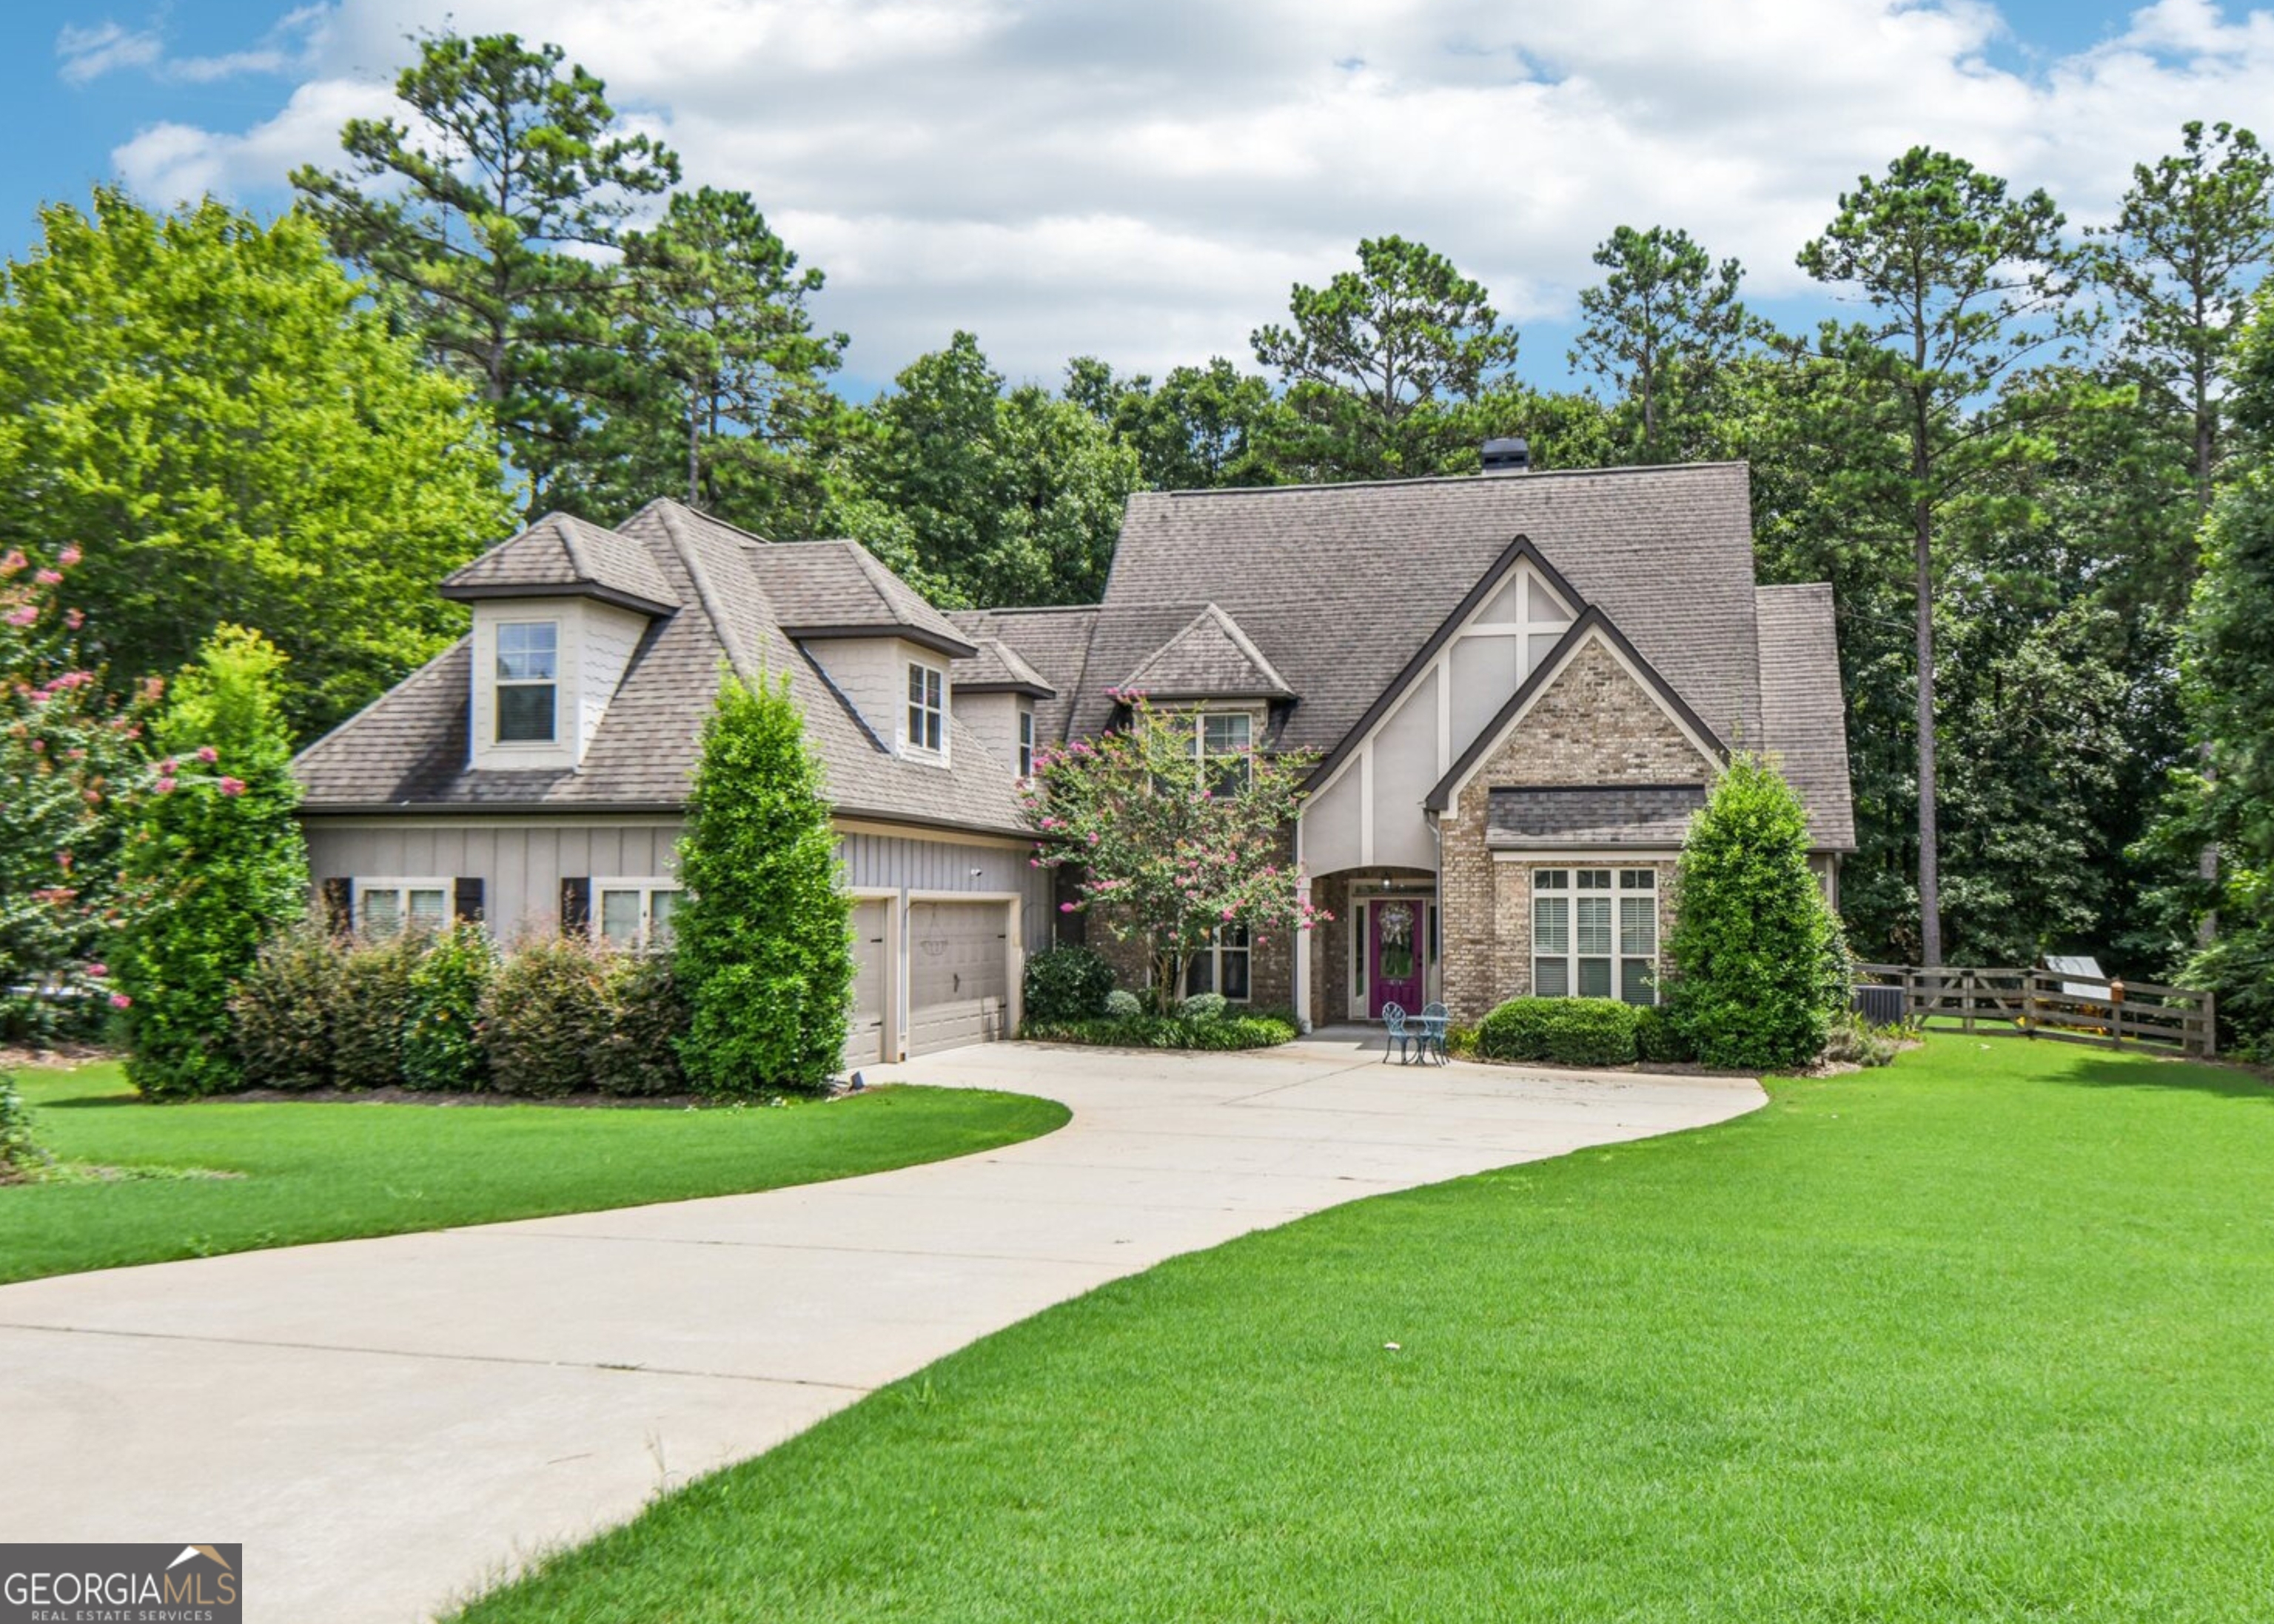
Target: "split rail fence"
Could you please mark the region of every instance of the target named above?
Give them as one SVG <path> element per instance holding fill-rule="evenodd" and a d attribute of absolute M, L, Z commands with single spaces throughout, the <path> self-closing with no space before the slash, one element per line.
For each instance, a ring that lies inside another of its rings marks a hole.
<path fill-rule="evenodd" d="M 1941 966 L 1937 968 L 1860 963 L 1856 966 L 1855 1005 L 1866 1018 L 1884 1023 L 1904 1019 L 1939 1027 L 2165 1051 L 2208 1057 L 2216 1054 L 2215 1004 L 2212 995 L 2205 991 L 2028 968 Z"/>

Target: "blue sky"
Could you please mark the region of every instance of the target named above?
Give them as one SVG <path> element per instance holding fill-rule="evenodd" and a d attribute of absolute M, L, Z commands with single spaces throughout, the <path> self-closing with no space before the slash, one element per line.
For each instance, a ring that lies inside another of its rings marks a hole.
<path fill-rule="evenodd" d="M 620 104 L 683 153 L 691 180 L 749 188 L 793 244 L 832 276 L 821 313 L 855 338 L 849 383 L 859 392 L 965 326 L 1013 376 L 1045 376 L 1085 350 L 1138 370 L 1245 350 L 1246 330 L 1283 312 L 1288 283 L 1331 274 L 1359 236 L 1394 230 L 1427 240 L 1486 282 L 1525 335 L 1527 376 L 1560 379 L 1574 291 L 1593 277 L 1587 251 L 1616 224 L 1675 223 L 1748 266 L 1755 302 L 1789 321 L 1824 308 L 1790 266 L 1793 250 L 1828 217 L 1840 186 L 1917 139 L 1948 147 L 2025 184 L 2045 184 L 2079 220 L 2105 212 L 2135 162 L 2170 149 L 2182 117 L 2229 118 L 2274 132 L 2274 13 L 2213 0 L 2126 4 L 1888 0 L 192 0 L 56 4 L 21 0 L 0 11 L 15 140 L 0 155 L 0 248 L 19 253 L 34 239 L 36 207 L 120 176 L 152 203 L 209 189 L 259 209 L 281 207 L 290 165 L 330 154 L 343 117 L 382 108 L 408 33 L 442 22 L 557 39 L 609 83 Z"/>

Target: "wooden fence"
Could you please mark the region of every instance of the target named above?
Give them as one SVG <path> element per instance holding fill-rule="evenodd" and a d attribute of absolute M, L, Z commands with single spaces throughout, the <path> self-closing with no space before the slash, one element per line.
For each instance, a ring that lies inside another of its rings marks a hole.
<path fill-rule="evenodd" d="M 2204 991 L 2027 968 L 1937 967 L 1857 964 L 1855 1004 L 1871 1019 L 1894 1016 L 1971 1033 L 1983 1032 L 2145 1049 L 2210 1057 L 2217 1052 L 2213 995 Z"/>

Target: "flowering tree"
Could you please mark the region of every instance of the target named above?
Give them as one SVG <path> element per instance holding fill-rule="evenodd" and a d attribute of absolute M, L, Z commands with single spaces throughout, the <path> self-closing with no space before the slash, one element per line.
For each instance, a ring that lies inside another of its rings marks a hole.
<path fill-rule="evenodd" d="M 1190 959 L 1226 927 L 1243 927 L 1259 944 L 1272 932 L 1310 928 L 1330 918 L 1301 896 L 1299 870 L 1282 858 L 1282 842 L 1303 797 L 1301 780 L 1312 762 L 1306 756 L 1252 754 L 1235 759 L 1199 755 L 1190 717 L 1155 711 L 1141 694 L 1117 694 L 1133 710 L 1127 728 L 1038 756 L 1024 794 L 1028 821 L 1043 838 L 1034 863 L 1076 873 L 1075 896 L 1061 910 L 1092 914 L 1118 940 L 1143 942 L 1151 961 L 1156 1008 L 1167 1014 L 1178 997 Z"/>
<path fill-rule="evenodd" d="M 238 1086 L 238 1067 L 228 1004 L 267 936 L 305 911 L 307 876 L 281 672 L 285 658 L 254 630 L 224 624 L 177 680 L 154 728 L 155 744 L 169 752 L 150 770 L 134 797 L 134 823 L 123 856 L 128 917 L 116 965 L 129 1049 L 128 1078 L 151 1098 L 205 1094 Z"/>
<path fill-rule="evenodd" d="M 81 660 L 85 616 L 61 600 L 66 574 L 81 561 L 79 548 L 62 548 L 53 568 L 33 568 L 20 550 L 0 555 L 0 1036 L 39 1042 L 85 1028 L 105 1004 L 104 942 L 120 921 L 116 883 L 122 836 L 120 798 L 141 771 L 143 730 L 159 689 L 147 682 L 123 698 L 107 694 L 100 672 Z"/>

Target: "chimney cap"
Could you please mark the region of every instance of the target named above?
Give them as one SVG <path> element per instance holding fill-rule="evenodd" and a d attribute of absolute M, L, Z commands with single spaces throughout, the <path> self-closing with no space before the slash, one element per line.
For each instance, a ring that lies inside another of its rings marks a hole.
<path fill-rule="evenodd" d="M 1487 440 L 1481 447 L 1481 471 L 1487 474 L 1502 474 L 1523 471 L 1530 467 L 1528 441 L 1522 437 L 1502 437 Z"/>

